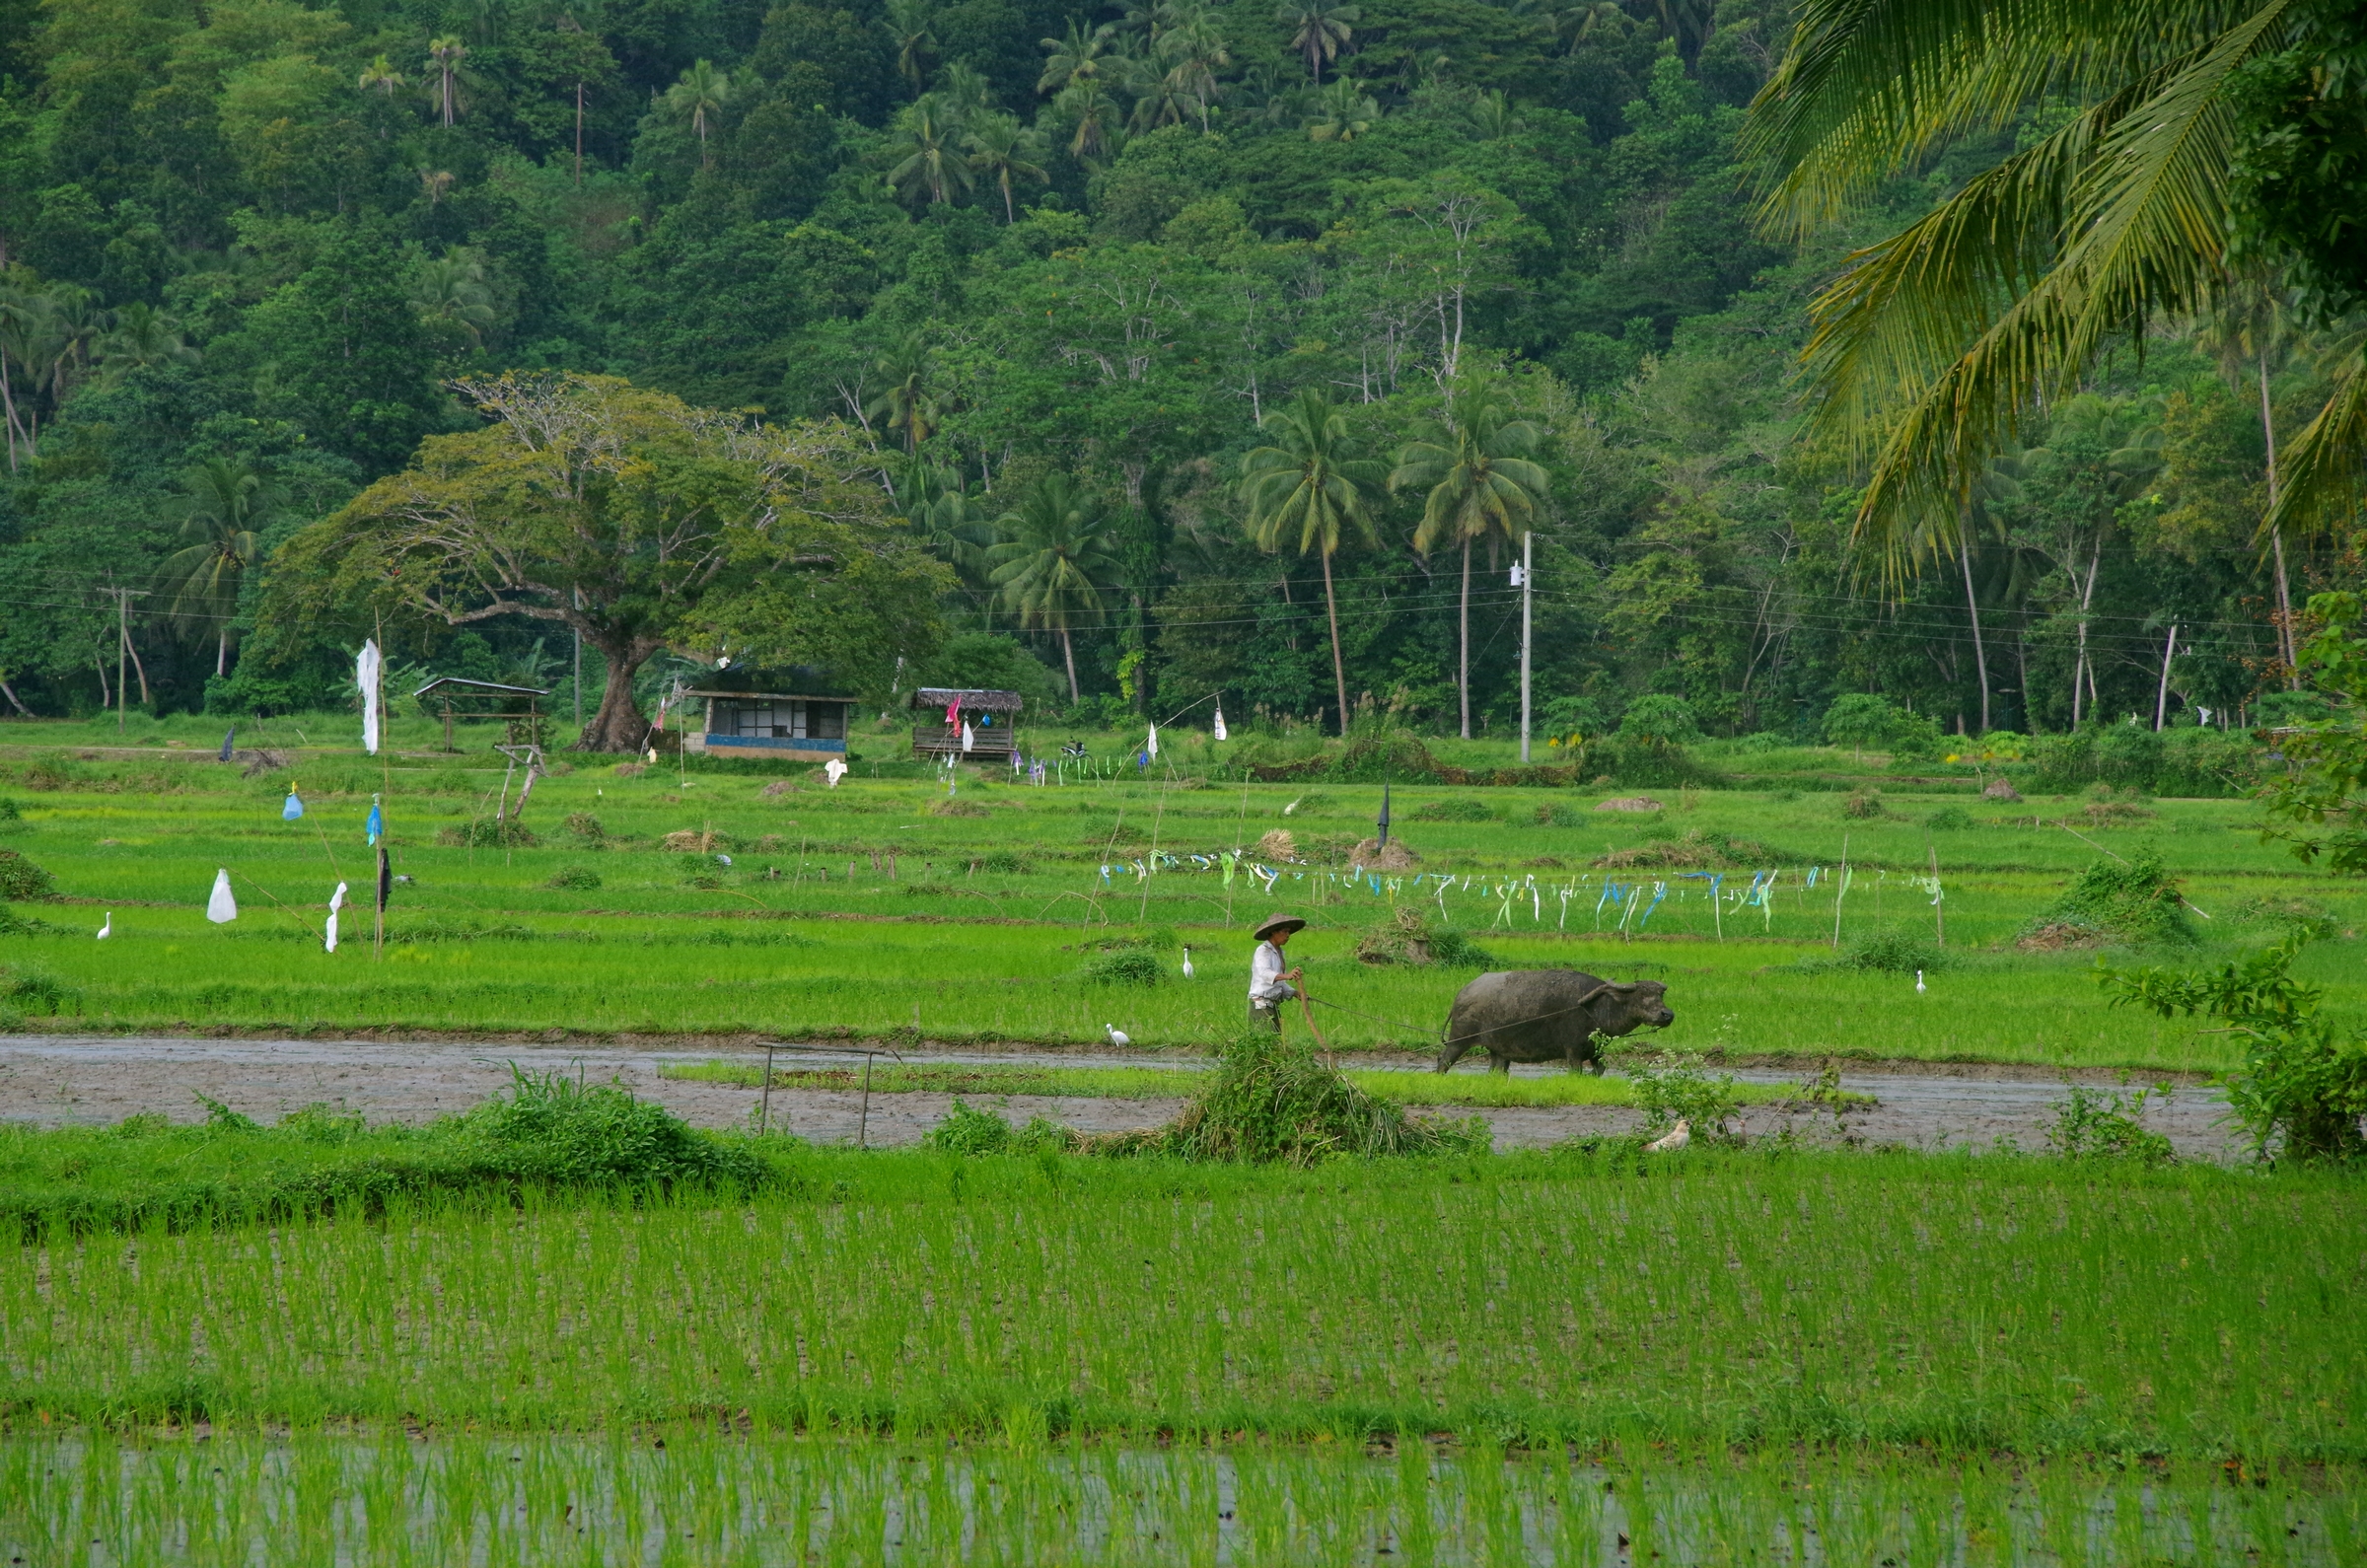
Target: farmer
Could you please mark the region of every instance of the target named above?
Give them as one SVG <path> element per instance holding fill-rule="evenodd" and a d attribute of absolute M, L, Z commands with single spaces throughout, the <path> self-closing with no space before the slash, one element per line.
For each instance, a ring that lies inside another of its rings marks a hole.
<path fill-rule="evenodd" d="M 1253 958 L 1252 974 L 1248 995 L 1252 1022 L 1280 1034 L 1280 1005 L 1299 994 L 1290 982 L 1301 979 L 1302 968 L 1285 966 L 1284 949 L 1290 937 L 1306 925 L 1305 919 L 1278 913 L 1265 919 L 1253 933 L 1259 939 Z"/>

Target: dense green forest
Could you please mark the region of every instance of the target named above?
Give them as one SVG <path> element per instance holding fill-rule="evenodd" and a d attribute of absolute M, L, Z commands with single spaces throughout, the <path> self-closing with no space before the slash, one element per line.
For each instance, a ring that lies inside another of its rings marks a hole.
<path fill-rule="evenodd" d="M 399 670 L 564 681 L 572 637 L 562 619 L 428 614 L 405 556 L 321 556 L 321 519 L 354 536 L 387 524 L 424 441 L 435 482 L 495 484 L 486 417 L 536 396 L 631 410 L 658 454 L 636 507 L 788 508 L 879 567 L 800 578 L 814 535 L 714 531 L 715 593 L 630 587 L 589 662 L 629 698 L 718 656 L 830 658 L 879 692 L 919 679 L 1023 685 L 1045 707 L 1160 719 L 1219 692 L 1233 722 L 1377 720 L 1500 737 L 1518 722 L 1522 535 L 1534 534 L 1534 678 L 1540 737 L 1613 727 L 1644 696 L 1682 732 L 1817 734 L 1837 697 L 1876 692 L 1952 732 L 2251 718 L 2290 701 L 2284 602 L 2362 580 L 2354 539 L 2258 541 L 2277 439 L 2325 403 L 2328 346 L 2269 285 L 2127 341 L 1989 466 L 1967 506 L 1961 550 L 1928 551 L 1900 582 L 1852 554 L 1853 472 L 1803 435 L 1795 373 L 1813 300 L 1852 249 L 1887 234 L 2070 116 L 2050 99 L 1901 175 L 1803 249 L 1756 230 L 1736 139 L 1790 36 L 1786 0 L 1307 0 L 1098 5 L 1082 0 L 595 0 L 571 8 L 526 0 L 0 0 L 0 359 L 9 456 L 0 493 L 0 676 L 17 713 L 79 713 L 112 700 L 120 663 L 142 707 L 240 714 L 349 702 L 351 651 L 378 626 Z M 790 457 L 739 490 L 712 475 L 766 431 Z"/>

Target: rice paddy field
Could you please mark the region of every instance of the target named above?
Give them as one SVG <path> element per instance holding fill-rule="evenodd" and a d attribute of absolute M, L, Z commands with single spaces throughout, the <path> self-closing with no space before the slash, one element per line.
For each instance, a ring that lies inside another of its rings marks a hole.
<path fill-rule="evenodd" d="M 2355 1173 L 1757 1145 L 1646 1156 L 1632 1141 L 1276 1167 L 820 1146 L 738 1133 L 772 1175 L 753 1188 L 461 1190 L 311 1212 L 29 1233 L 0 1257 L 0 1553 L 25 1563 L 911 1564 L 2346 1564 L 2367 1556 L 2367 1213 Z M 114 741 L 108 727 L 11 726 L 0 759 L 0 843 L 49 874 L 55 897 L 18 899 L 0 944 L 8 1031 L 714 1040 L 719 1081 L 761 1072 L 753 1039 L 1091 1050 L 1094 1063 L 879 1065 L 881 1093 L 969 1083 L 975 1093 L 1147 1094 L 1238 1028 L 1251 924 L 1284 906 L 1312 921 L 1293 949 L 1353 1081 L 1383 1092 L 1477 965 L 1362 962 L 1408 911 L 1508 965 L 1567 964 L 1670 985 L 1673 1047 L 1724 1055 L 2210 1072 L 2235 1060 L 2226 1038 L 2102 1005 L 2092 951 L 2019 942 L 2096 860 L 2158 854 L 2181 881 L 2196 941 L 2104 960 L 2204 962 L 2307 921 L 2326 934 L 2304 962 L 2341 1020 L 2367 1003 L 2354 937 L 2367 897 L 2263 846 L 2250 801 L 1982 799 L 1969 769 L 1903 775 L 1830 751 L 1757 754 L 1737 788 L 1661 794 L 1658 811 L 1597 812 L 1613 790 L 1390 787 L 1393 826 L 1419 864 L 1351 872 L 1383 803 L 1380 785 L 1241 784 L 1189 746 L 1170 773 L 1098 765 L 1041 786 L 877 759 L 833 790 L 803 772 L 576 762 L 536 784 L 517 842 L 488 825 L 517 779 L 401 725 L 385 762 L 265 732 L 273 756 L 225 764 L 183 720 Z M 350 905 L 335 954 L 320 938 L 330 888 L 368 886 L 362 823 L 378 795 L 397 874 L 384 950 Z M 1455 1076 L 1415 1104 L 1599 1103 L 1620 1080 Z M 117 1144 L 168 1164 L 179 1146 L 133 1127 L 64 1130 L 43 1180 L 101 1179 Z M 1844 963 L 1878 937 L 1929 957 L 1926 975 Z M 231 872 L 239 919 L 204 918 L 217 869 Z"/>
<path fill-rule="evenodd" d="M 1296 946 L 1327 1040 L 1341 1049 L 1429 1049 L 1468 968 L 1362 963 L 1357 945 L 1404 914 L 1467 937 L 1501 966 L 1562 965 L 1669 983 L 1678 1020 L 1665 1042 L 1741 1057 L 1863 1057 L 2206 1072 L 2231 1060 L 2226 1040 L 2095 1006 L 2094 952 L 2018 950 L 2015 939 L 2091 863 L 2157 852 L 2179 876 L 2204 945 L 2265 940 L 2299 917 L 2343 937 L 2367 914 L 2359 885 L 2306 872 L 2259 838 L 2258 806 L 2238 800 L 1983 802 L 1969 769 L 1901 781 L 1829 751 L 1753 758 L 1762 788 L 1668 793 L 1657 813 L 1599 812 L 1607 790 L 1392 788 L 1393 836 L 1420 857 L 1408 870 L 1358 867 L 1383 800 L 1379 786 L 1236 784 L 1182 769 L 1155 778 L 1126 762 L 1040 788 L 965 768 L 952 780 L 921 763 L 870 762 L 833 791 L 804 768 L 764 773 L 694 757 L 653 766 L 566 763 L 537 784 L 522 821 L 535 842 L 502 843 L 493 814 L 518 788 L 481 750 L 443 757 L 418 747 L 382 761 L 301 747 L 226 766 L 190 747 L 16 746 L 0 751 L 0 791 L 18 807 L 0 841 L 50 873 L 64 901 L 19 910 L 54 929 L 0 937 L 0 962 L 52 975 L 58 996 L 9 1004 L 48 1029 L 722 1035 L 1101 1045 L 1113 1026 L 1142 1048 L 1206 1046 L 1238 1025 L 1251 923 L 1279 907 L 1311 919 Z M 396 876 L 384 950 L 371 944 L 368 909 L 347 909 L 339 951 L 323 952 L 321 926 L 338 881 L 366 892 L 372 797 L 384 813 Z M 1935 949 L 1922 995 L 1903 972 L 1831 968 L 1832 959 L 1887 933 Z M 2337 1012 L 2367 1003 L 2355 949 L 2336 939 L 2302 961 Z M 1101 983 L 1095 962 L 1129 941 L 1157 960 L 1146 985 Z M 219 870 L 229 871 L 241 917 L 209 925 L 205 899 Z M 1648 863 L 1701 845 L 1725 845 L 1708 867 Z M 1850 790 L 1879 793 L 1878 818 L 1846 816 Z M 305 815 L 282 819 L 292 787 Z"/>

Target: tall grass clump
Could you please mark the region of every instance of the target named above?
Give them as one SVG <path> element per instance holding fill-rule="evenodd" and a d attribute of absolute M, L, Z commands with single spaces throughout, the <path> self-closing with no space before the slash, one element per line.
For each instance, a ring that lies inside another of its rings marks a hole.
<path fill-rule="evenodd" d="M 670 1185 L 684 1181 L 754 1186 L 766 1171 L 753 1153 L 695 1129 L 658 1104 L 636 1098 L 619 1083 L 586 1085 L 559 1072 L 535 1073 L 513 1066 L 511 1092 L 493 1097 L 457 1118 L 455 1131 L 493 1157 L 488 1163 L 526 1180 L 572 1184 Z"/>
<path fill-rule="evenodd" d="M 1162 1154 L 1188 1160 L 1309 1166 L 1343 1157 L 1483 1153 L 1490 1147 L 1491 1136 L 1483 1119 L 1453 1120 L 1409 1117 L 1401 1105 L 1367 1094 L 1315 1056 L 1311 1043 L 1292 1042 L 1262 1031 L 1242 1033 L 1223 1048 L 1213 1081 L 1165 1129 L 1086 1142 L 1093 1151 L 1115 1154 Z"/>
<path fill-rule="evenodd" d="M 2157 851 L 2142 850 L 2129 860 L 2106 859 L 2093 862 L 2055 902 L 2024 927 L 2023 945 L 2063 946 L 2077 940 L 2104 941 L 2136 945 L 2194 942 L 2196 935 L 2176 883 Z"/>

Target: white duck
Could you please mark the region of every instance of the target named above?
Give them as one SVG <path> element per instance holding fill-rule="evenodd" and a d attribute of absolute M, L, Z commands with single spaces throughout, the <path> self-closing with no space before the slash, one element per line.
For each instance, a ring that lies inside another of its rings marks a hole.
<path fill-rule="evenodd" d="M 1113 1026 L 1105 1024 L 1105 1028 L 1110 1041 L 1113 1046 L 1124 1047 L 1131 1044 L 1130 1036 Z"/>
<path fill-rule="evenodd" d="M 1183 949 L 1183 957 L 1181 970 L 1183 977 L 1188 980 L 1194 977 L 1195 971 L 1190 957 L 1191 949 L 1185 945 Z"/>
<path fill-rule="evenodd" d="M 1645 1146 L 1647 1152 L 1672 1152 L 1684 1149 L 1689 1142 L 1689 1121 L 1682 1118 L 1677 1121 L 1673 1131 Z"/>

